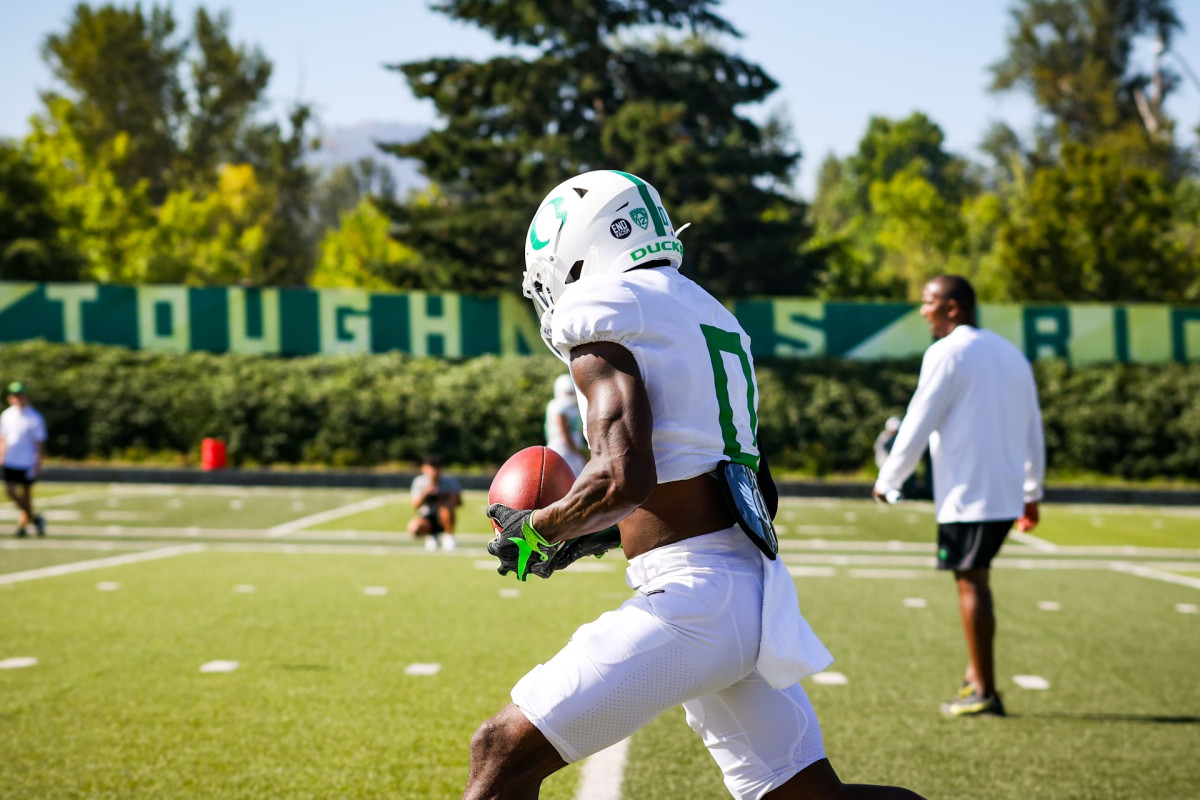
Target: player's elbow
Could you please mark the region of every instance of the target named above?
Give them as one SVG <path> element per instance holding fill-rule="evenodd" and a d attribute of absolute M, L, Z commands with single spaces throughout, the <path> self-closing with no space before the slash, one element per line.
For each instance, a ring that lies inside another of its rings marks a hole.
<path fill-rule="evenodd" d="M 630 507 L 638 507 L 648 499 L 656 486 L 656 481 L 652 471 L 649 475 L 641 474 L 622 485 L 617 495 L 619 505 Z"/>
<path fill-rule="evenodd" d="M 655 465 L 652 455 L 637 453 L 613 463 L 608 484 L 608 503 L 611 507 L 632 509 L 638 507 L 647 500 L 657 485 L 657 477 Z"/>

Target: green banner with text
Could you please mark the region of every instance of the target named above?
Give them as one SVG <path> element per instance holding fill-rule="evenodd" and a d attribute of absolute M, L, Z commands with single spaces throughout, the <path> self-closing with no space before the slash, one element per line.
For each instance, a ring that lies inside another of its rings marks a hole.
<path fill-rule="evenodd" d="M 347 289 L 194 288 L 162 285 L 133 287 L 91 284 L 0 282 L 0 342 L 39 339 L 57 342 L 89 342 L 168 352 L 203 351 L 285 355 L 398 352 L 455 359 L 488 354 L 526 354 L 543 352 L 533 305 L 518 295 L 475 296 L 418 292 L 378 293 Z M 1078 364 L 1109 362 L 1200 363 L 1200 307 L 1147 304 L 981 304 L 979 323 L 1007 337 L 1032 359 L 1059 358 Z M 827 301 L 799 298 L 738 300 L 729 305 L 753 340 L 755 358 L 843 358 L 861 361 L 919 356 L 930 343 L 929 330 L 914 304 Z"/>

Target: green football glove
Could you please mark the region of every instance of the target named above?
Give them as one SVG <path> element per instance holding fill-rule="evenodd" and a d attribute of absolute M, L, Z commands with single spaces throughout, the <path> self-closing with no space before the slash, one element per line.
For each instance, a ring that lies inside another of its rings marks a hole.
<path fill-rule="evenodd" d="M 530 523 L 532 511 L 513 509 L 496 502 L 487 508 L 486 515 L 498 524 L 500 531 L 487 545 L 487 552 L 501 560 L 497 572 L 502 576 L 514 571 L 519 581 L 527 581 L 528 574 L 532 573 L 544 579 L 548 578 L 555 569 L 551 565 L 551 558 L 561 546 L 548 543 Z"/>
<path fill-rule="evenodd" d="M 530 523 L 532 511 L 515 510 L 501 504 L 492 504 L 485 513 L 501 527 L 500 533 L 487 545 L 488 552 L 499 559 L 501 563 L 497 570 L 502 576 L 514 571 L 520 581 L 525 581 L 530 573 L 547 580 L 553 573 L 586 556 L 600 557 L 609 550 L 620 546 L 620 533 L 616 526 L 554 544 L 547 542 Z"/>

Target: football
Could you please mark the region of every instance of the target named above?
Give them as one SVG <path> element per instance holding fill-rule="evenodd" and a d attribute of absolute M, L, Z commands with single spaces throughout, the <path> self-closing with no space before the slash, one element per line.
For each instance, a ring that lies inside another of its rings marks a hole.
<path fill-rule="evenodd" d="M 500 503 L 515 509 L 530 510 L 544 507 L 560 499 L 567 494 L 574 481 L 574 474 L 567 462 L 553 450 L 543 446 L 532 446 L 521 450 L 508 458 L 495 475 L 489 488 L 488 503 Z"/>

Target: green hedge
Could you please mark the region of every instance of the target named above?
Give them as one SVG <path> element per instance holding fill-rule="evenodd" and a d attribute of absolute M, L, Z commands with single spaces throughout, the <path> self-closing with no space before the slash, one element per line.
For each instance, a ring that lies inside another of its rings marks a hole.
<path fill-rule="evenodd" d="M 519 448 L 542 441 L 542 415 L 554 378 L 565 369 L 550 356 L 519 358 L 482 357 L 460 363 L 395 355 L 282 358 L 195 353 L 170 355 L 91 345 L 62 345 L 34 342 L 0 345 L 0 381 L 25 380 L 50 429 L 49 455 L 69 459 L 123 459 L 174 454 L 180 460 L 197 460 L 202 437 L 225 438 L 234 465 L 313 464 L 343 467 L 414 461 L 434 450 L 457 465 L 495 465 Z M 1161 477 L 1200 479 L 1200 367 L 1177 365 L 1073 368 L 1059 362 L 1040 362 L 1036 365 L 1051 465 L 1061 470 L 1099 473 L 1134 479 Z M 887 416 L 902 413 L 916 383 L 918 362 L 785 361 L 759 364 L 761 436 L 774 465 L 816 475 L 859 470 L 872 462 L 872 443 Z"/>

